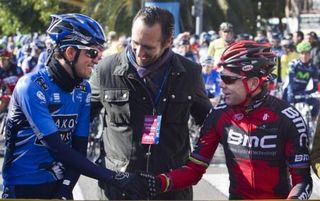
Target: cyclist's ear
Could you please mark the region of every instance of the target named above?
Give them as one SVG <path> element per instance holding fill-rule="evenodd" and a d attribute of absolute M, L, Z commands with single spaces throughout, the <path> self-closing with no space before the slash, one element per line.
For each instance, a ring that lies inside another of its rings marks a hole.
<path fill-rule="evenodd" d="M 259 86 L 260 82 L 260 79 L 257 77 L 251 77 L 253 78 L 248 78 L 248 85 L 250 89 L 250 90 L 254 90 L 255 89 Z"/>
<path fill-rule="evenodd" d="M 76 56 L 76 51 L 77 51 L 75 48 L 71 47 L 67 47 L 63 53 L 65 56 L 65 57 L 69 62 L 74 60 L 75 54 Z"/>

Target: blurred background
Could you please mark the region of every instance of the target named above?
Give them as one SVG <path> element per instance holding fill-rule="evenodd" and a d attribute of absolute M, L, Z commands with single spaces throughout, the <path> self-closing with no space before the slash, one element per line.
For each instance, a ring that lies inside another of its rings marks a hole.
<path fill-rule="evenodd" d="M 164 7 L 170 8 L 174 14 L 176 19 L 176 35 L 187 31 L 191 33 L 198 34 L 204 31 L 213 30 L 217 30 L 221 22 L 227 21 L 233 24 L 235 33 L 246 33 L 255 36 L 257 31 L 268 31 L 284 33 L 300 30 L 307 32 L 311 29 L 317 32 L 320 26 L 313 26 L 319 24 L 320 20 L 320 0 L 179 0 L 98 0 L 0 0 L 0 36 L 15 34 L 39 33 L 44 33 L 50 21 L 50 15 L 54 13 L 79 12 L 90 16 L 98 21 L 104 26 L 106 33 L 110 31 L 115 31 L 119 34 L 129 35 L 130 33 L 132 19 L 135 14 L 142 6 L 155 4 Z"/>

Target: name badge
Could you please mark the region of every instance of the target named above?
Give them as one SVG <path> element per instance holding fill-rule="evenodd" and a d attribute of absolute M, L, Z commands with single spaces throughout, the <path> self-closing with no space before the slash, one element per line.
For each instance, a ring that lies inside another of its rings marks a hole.
<path fill-rule="evenodd" d="M 159 143 L 160 133 L 161 122 L 162 116 L 160 115 L 145 115 L 144 121 L 144 125 L 143 130 L 141 142 L 143 144 L 157 144 Z"/>

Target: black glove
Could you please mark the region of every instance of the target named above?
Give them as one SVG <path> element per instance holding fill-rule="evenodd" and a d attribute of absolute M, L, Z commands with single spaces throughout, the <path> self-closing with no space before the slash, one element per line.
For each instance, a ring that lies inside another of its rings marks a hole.
<path fill-rule="evenodd" d="M 125 172 L 115 172 L 111 181 L 110 180 L 110 184 L 115 186 L 125 191 L 126 196 L 130 198 L 131 199 L 139 200 L 143 199 L 147 199 L 149 195 L 148 194 L 148 184 L 147 180 L 142 177 L 138 174 L 131 173 Z"/>
<path fill-rule="evenodd" d="M 66 180 L 64 180 L 60 186 L 58 190 L 55 195 L 56 200 L 57 199 L 64 200 L 73 200 L 73 196 L 72 192 L 73 188 L 70 186 L 70 182 L 69 182 Z"/>
<path fill-rule="evenodd" d="M 143 182 L 147 183 L 147 187 L 144 190 L 148 191 L 144 194 L 147 194 L 149 199 L 150 198 L 157 196 L 161 191 L 162 185 L 160 178 L 159 178 L 152 174 L 147 172 L 140 172 L 139 175 L 141 177 L 146 181 Z"/>

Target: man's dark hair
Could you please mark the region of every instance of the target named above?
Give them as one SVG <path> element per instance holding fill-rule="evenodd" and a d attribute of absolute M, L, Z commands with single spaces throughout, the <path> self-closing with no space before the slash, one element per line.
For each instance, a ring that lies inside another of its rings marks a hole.
<path fill-rule="evenodd" d="M 174 28 L 174 18 L 171 12 L 168 11 L 168 10 L 157 7 L 145 7 L 141 9 L 140 9 L 134 18 L 133 21 L 134 23 L 138 18 L 141 19 L 146 25 L 151 26 L 155 25 L 153 24 L 159 23 L 161 27 L 162 33 L 162 42 L 163 42 L 167 39 L 173 36 Z"/>
<path fill-rule="evenodd" d="M 299 31 L 296 31 L 297 36 L 302 40 L 304 40 L 304 33 L 302 31 L 298 30 Z"/>

